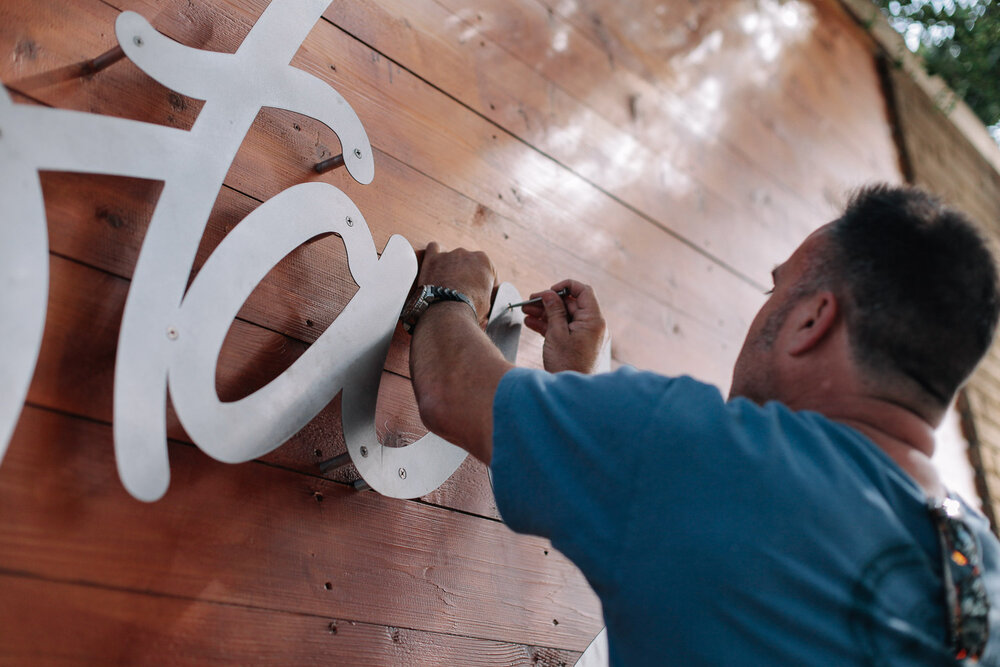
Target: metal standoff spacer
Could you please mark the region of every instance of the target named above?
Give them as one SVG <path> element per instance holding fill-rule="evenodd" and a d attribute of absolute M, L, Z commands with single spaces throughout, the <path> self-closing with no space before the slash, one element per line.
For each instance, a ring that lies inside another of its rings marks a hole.
<path fill-rule="evenodd" d="M 81 75 L 90 75 L 102 70 L 117 62 L 125 57 L 124 51 L 120 46 L 116 46 L 111 49 L 103 53 L 91 60 L 84 63 L 81 69 Z"/>
<path fill-rule="evenodd" d="M 353 484 L 354 488 L 358 491 L 366 491 L 371 490 L 370 485 L 363 479 L 358 479 Z"/>
<path fill-rule="evenodd" d="M 324 461 L 319 464 L 319 468 L 322 473 L 325 473 L 331 470 L 340 468 L 345 466 L 351 462 L 350 454 L 346 452 L 342 454 L 331 458 Z"/>
<path fill-rule="evenodd" d="M 340 154 L 322 161 L 315 164 L 313 168 L 316 173 L 323 173 L 344 166 L 345 163 L 343 154 Z"/>

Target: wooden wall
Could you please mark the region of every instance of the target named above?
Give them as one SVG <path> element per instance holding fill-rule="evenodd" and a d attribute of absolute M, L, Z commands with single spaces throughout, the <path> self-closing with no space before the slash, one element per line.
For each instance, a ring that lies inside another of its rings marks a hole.
<path fill-rule="evenodd" d="M 344 189 L 365 214 L 380 249 L 392 233 L 404 234 L 418 249 L 431 240 L 487 250 L 504 278 L 526 293 L 570 275 L 594 284 L 610 321 L 615 362 L 701 377 L 725 389 L 746 328 L 770 285 L 768 274 L 813 229 L 832 217 L 848 188 L 868 181 L 901 179 L 876 68 L 861 31 L 833 1 L 775 0 L 658 3 L 642 0 L 348 0 L 333 2 L 292 62 L 340 90 L 357 111 L 376 151 L 376 180 L 363 188 L 341 173 L 314 175 L 310 165 L 340 151 L 336 136 L 310 119 L 275 109 L 262 110 L 226 180 L 199 251 L 199 265 L 225 234 L 261 202 L 299 181 L 324 180 Z M 42 175 L 51 250 L 48 316 L 39 364 L 0 477 L 0 663 L 555 664 L 572 663 L 602 625 L 599 605 L 580 574 L 543 540 L 515 535 L 499 522 L 483 466 L 469 460 L 447 484 L 421 500 L 401 501 L 352 490 L 350 470 L 323 477 L 316 462 L 343 451 L 338 399 L 288 444 L 261 460 L 233 467 L 213 461 L 192 445 L 171 411 L 168 416 L 172 481 L 165 499 L 148 506 L 129 497 L 117 479 L 111 440 L 113 362 L 120 317 L 139 247 L 162 184 L 133 179 L 46 173 Z M 17 101 L 190 127 L 202 104 L 159 86 L 126 60 L 96 74 L 83 75 L 81 64 L 115 45 L 113 23 L 120 10 L 139 10 L 160 31 L 188 46 L 233 52 L 267 3 L 262 0 L 6 0 L 0 8 L 0 77 Z M 354 293 L 341 246 L 333 236 L 296 250 L 268 275 L 235 320 L 220 359 L 217 385 L 223 399 L 246 395 L 285 368 L 323 331 Z M 410 442 L 423 433 L 407 377 L 407 339 L 397 332 L 381 387 L 378 432 L 391 441 Z M 541 341 L 526 331 L 519 362 L 537 367 Z"/>

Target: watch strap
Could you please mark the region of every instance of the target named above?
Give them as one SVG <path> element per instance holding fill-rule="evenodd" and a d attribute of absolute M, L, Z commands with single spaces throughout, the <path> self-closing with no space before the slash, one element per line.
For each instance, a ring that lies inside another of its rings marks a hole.
<path fill-rule="evenodd" d="M 401 317 L 403 328 L 407 333 L 411 334 L 419 319 L 429 307 L 435 303 L 446 301 L 463 302 L 469 306 L 478 322 L 478 314 L 470 298 L 463 293 L 450 288 L 433 285 L 424 285 L 419 288 L 416 298 L 409 302 Z"/>

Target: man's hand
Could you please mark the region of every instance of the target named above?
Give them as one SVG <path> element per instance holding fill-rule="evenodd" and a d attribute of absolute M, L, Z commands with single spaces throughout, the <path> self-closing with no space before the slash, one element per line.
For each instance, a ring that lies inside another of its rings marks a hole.
<path fill-rule="evenodd" d="M 572 280 L 564 280 L 552 286 L 551 290 L 532 294 L 530 298 L 542 297 L 542 304 L 524 305 L 525 326 L 544 336 L 543 359 L 544 368 L 551 373 L 569 370 L 588 374 L 594 372 L 600 351 L 605 341 L 606 325 L 593 289 L 588 285 Z M 569 293 L 563 300 L 555 292 L 568 287 Z"/>
<path fill-rule="evenodd" d="M 472 298 L 479 318 L 478 324 L 469 319 L 467 306 L 453 302 L 436 304 L 423 314 L 413 332 L 410 353 L 410 371 L 421 419 L 431 431 L 466 450 L 488 465 L 491 460 L 493 423 L 492 403 L 502 376 L 513 367 L 490 341 L 483 331 L 487 322 L 496 276 L 494 267 L 485 253 L 460 249 L 443 253 L 436 243 L 430 243 L 423 253 L 418 283 L 422 285 L 432 284 L 457 290 Z"/>
<path fill-rule="evenodd" d="M 496 272 L 488 256 L 484 252 L 466 250 L 461 248 L 448 252 L 442 252 L 436 242 L 432 242 L 424 249 L 417 285 L 434 285 L 450 288 L 461 292 L 470 298 L 474 304 L 481 328 L 485 328 L 489 316 L 492 296 L 497 283 Z"/>

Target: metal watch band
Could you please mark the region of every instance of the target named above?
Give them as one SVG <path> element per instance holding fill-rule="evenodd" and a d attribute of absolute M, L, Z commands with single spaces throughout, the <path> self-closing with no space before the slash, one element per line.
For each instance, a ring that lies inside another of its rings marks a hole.
<path fill-rule="evenodd" d="M 469 306 L 478 322 L 478 314 L 470 298 L 466 295 L 454 289 L 433 285 L 425 285 L 420 287 L 416 297 L 408 303 L 401 317 L 403 327 L 406 332 L 411 334 L 420 318 L 432 304 L 444 301 L 452 301 L 463 302 Z"/>

